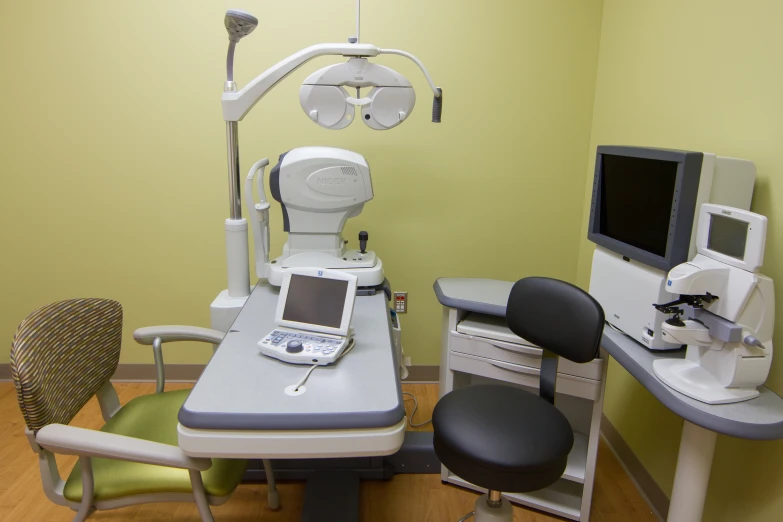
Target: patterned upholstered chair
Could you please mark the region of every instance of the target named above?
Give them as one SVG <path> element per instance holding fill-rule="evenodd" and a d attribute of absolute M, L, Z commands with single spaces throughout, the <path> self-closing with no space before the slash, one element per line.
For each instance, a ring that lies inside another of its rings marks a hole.
<path fill-rule="evenodd" d="M 135 398 L 122 407 L 110 380 L 118 365 L 122 333 L 122 307 L 118 302 L 104 299 L 71 299 L 46 306 L 29 315 L 19 327 L 13 340 L 10 361 L 19 404 L 25 420 L 27 437 L 38 458 L 45 493 L 51 501 L 78 511 L 73 521 L 83 521 L 96 510 L 112 509 L 140 503 L 167 501 L 196 501 L 202 521 L 213 521 L 209 506 L 226 502 L 240 481 L 246 466 L 246 461 L 188 457 L 177 447 L 177 414 L 190 390 L 163 392 L 163 370 L 161 348 L 162 342 L 187 340 L 220 343 L 224 333 L 202 328 L 174 326 L 145 328 L 136 331 L 134 337 L 143 344 L 153 344 L 158 371 L 158 393 Z M 97 431 L 67 425 L 92 396 L 97 394 L 105 425 Z M 65 482 L 60 478 L 54 458 L 56 454 L 79 455 L 79 461 Z M 275 486 L 270 482 L 270 499 Z"/>

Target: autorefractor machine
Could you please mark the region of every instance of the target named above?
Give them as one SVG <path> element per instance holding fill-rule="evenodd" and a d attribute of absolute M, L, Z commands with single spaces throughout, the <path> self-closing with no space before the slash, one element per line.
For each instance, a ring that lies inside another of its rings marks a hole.
<path fill-rule="evenodd" d="M 300 88 L 299 100 L 307 118 L 325 128 L 335 130 L 344 129 L 357 118 L 373 130 L 393 129 L 409 117 L 415 105 L 415 91 L 407 79 L 390 68 L 370 62 L 371 58 L 386 54 L 402 56 L 414 62 L 423 73 L 433 93 L 432 122 L 440 122 L 443 96 L 418 57 L 401 50 L 380 48 L 360 41 L 359 5 L 357 1 L 356 34 L 345 43 L 324 43 L 310 46 L 278 62 L 239 90 L 233 78 L 234 51 L 237 43 L 257 27 L 259 20 L 244 11 L 227 10 L 224 23 L 229 35 L 227 74 L 222 100 L 227 139 L 230 216 L 225 222 L 228 274 L 228 288 L 220 293 L 211 305 L 212 328 L 226 331 L 250 295 L 247 220 L 241 216 L 241 185 L 238 140 L 238 124 L 264 95 L 295 70 L 313 58 L 328 55 L 344 56 L 348 61 L 322 68 L 308 77 Z M 269 161 L 263 158 L 251 167 L 245 183 L 245 194 L 248 210 L 252 212 L 257 276 L 279 287 L 287 269 L 307 267 L 340 270 L 356 276 L 359 289 L 378 288 L 384 281 L 382 262 L 374 252 L 366 250 L 367 233 L 360 234 L 360 249 L 348 250 L 342 233 L 346 220 L 359 214 L 365 202 L 373 198 L 369 164 L 360 154 L 330 147 L 301 147 L 283 154 L 271 172 L 269 182 L 272 195 L 282 206 L 284 227 L 289 236 L 281 256 L 270 260 L 269 204 L 263 188 L 263 172 Z M 252 199 L 254 179 L 259 200 Z"/>
<path fill-rule="evenodd" d="M 668 343 L 687 346 L 686 359 L 657 359 L 652 365 L 657 377 L 670 387 L 697 400 L 711 404 L 724 404 L 752 399 L 760 395 L 756 387 L 766 382 L 772 359 L 772 339 L 775 315 L 773 280 L 757 272 L 763 263 L 767 220 L 764 216 L 743 210 L 719 205 L 704 204 L 701 208 L 697 236 L 698 253 L 693 260 L 676 266 L 668 273 L 667 287 L 671 293 L 680 294 L 679 298 L 671 302 L 653 305 L 664 314 L 674 314 L 662 324 L 662 335 Z"/>

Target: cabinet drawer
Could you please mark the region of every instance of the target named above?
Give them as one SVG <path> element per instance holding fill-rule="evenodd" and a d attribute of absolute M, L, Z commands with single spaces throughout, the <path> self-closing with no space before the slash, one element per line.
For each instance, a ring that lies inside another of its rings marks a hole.
<path fill-rule="evenodd" d="M 539 387 L 540 368 L 517 364 L 451 351 L 449 355 L 449 366 L 451 370 L 485 377 L 497 380 L 535 388 Z M 600 382 L 558 372 L 555 392 L 593 400 L 597 400 L 600 392 Z"/>
<path fill-rule="evenodd" d="M 538 347 L 460 333 L 461 332 L 451 330 L 449 341 L 449 349 L 453 352 L 477 356 L 498 361 L 511 363 L 540 369 L 542 350 Z M 600 380 L 602 375 L 603 365 L 603 359 L 596 359 L 592 362 L 583 364 L 575 363 L 564 358 L 560 358 L 558 362 L 558 373 L 566 374 L 587 379 Z"/>

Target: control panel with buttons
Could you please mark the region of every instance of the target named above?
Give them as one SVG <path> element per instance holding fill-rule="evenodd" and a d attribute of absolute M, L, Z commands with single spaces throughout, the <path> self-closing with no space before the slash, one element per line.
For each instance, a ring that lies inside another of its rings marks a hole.
<path fill-rule="evenodd" d="M 272 357 L 291 363 L 300 364 L 310 364 L 327 365 L 335 362 L 340 356 L 348 345 L 350 338 L 332 335 L 318 334 L 281 328 L 276 328 L 259 341 L 258 344 L 263 354 Z"/>

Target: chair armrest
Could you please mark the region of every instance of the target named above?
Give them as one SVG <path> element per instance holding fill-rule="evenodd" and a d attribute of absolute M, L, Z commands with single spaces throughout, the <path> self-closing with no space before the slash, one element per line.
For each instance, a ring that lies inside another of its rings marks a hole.
<path fill-rule="evenodd" d="M 54 453 L 115 459 L 157 465 L 201 471 L 209 469 L 212 464 L 210 459 L 189 457 L 179 447 L 111 433 L 60 424 L 49 424 L 37 432 L 35 439 L 40 446 Z"/>
<path fill-rule="evenodd" d="M 226 333 L 211 329 L 191 326 L 175 325 L 159 326 L 145 327 L 135 330 L 133 336 L 138 343 L 145 345 L 152 345 L 156 338 L 160 338 L 163 343 L 181 341 L 193 341 L 217 344 L 221 343 Z"/>

